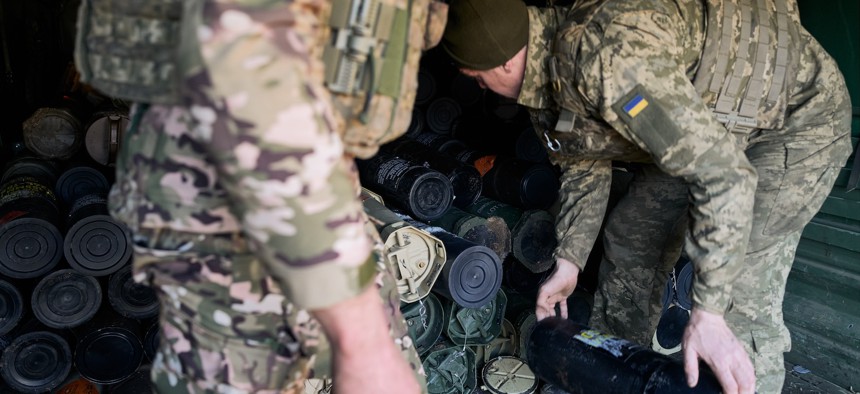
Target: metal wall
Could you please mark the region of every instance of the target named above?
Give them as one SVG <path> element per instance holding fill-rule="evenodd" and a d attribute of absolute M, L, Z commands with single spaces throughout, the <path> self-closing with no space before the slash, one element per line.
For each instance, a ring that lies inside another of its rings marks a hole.
<path fill-rule="evenodd" d="M 842 171 L 832 192 L 820 212 L 805 229 L 789 279 L 784 305 L 785 317 L 793 339 L 792 351 L 785 356 L 787 362 L 805 369 L 847 390 L 860 390 L 860 189 L 855 189 L 860 174 L 857 156 L 856 148 L 860 130 L 860 0 L 829 0 L 824 2 L 812 0 L 798 0 L 802 22 L 838 62 L 847 82 L 853 103 L 852 139 L 855 145 L 855 154 Z"/>

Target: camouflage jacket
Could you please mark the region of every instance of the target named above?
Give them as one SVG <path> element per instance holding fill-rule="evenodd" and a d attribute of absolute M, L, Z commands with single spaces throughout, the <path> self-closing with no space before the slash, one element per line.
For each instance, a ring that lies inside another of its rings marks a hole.
<path fill-rule="evenodd" d="M 526 73 L 519 102 L 534 109 L 533 118 L 543 131 L 549 130 L 545 137 L 550 146 L 561 147 L 553 158 L 564 167 L 561 210 L 556 224 L 560 243 L 555 255 L 583 266 L 595 240 L 605 211 L 611 177 L 611 160 L 651 160 L 667 174 L 682 178 L 688 185 L 691 204 L 686 250 L 697 267 L 693 296 L 697 306 L 722 314 L 730 303 L 731 283 L 741 269 L 750 230 L 757 175 L 732 133 L 716 119 L 712 110 L 714 97 L 698 91 L 694 85 L 696 67 L 701 63 L 707 31 L 703 22 L 706 7 L 731 1 L 703 1 L 665 0 L 653 2 L 587 0 L 578 2 L 562 19 L 548 11 L 530 10 L 531 33 Z"/>
<path fill-rule="evenodd" d="M 346 161 L 322 81 L 322 65 L 317 54 L 310 53 L 323 35 L 320 21 L 330 4 L 321 0 L 298 0 L 289 2 L 257 1 L 206 1 L 199 35 L 204 68 L 186 76 L 181 105 L 154 105 L 144 112 L 141 105 L 133 109 L 132 118 L 140 117 L 140 126 L 128 132 L 117 162 L 117 179 L 110 196 L 111 213 L 126 223 L 137 235 L 156 234 L 179 237 L 200 233 L 200 238 L 235 233 L 248 243 L 295 306 L 310 309 L 323 308 L 359 294 L 372 280 L 376 260 L 371 258 L 372 242 L 365 229 L 366 218 L 358 198 L 358 179 L 352 161 Z M 195 253 L 195 237 L 188 237 L 191 241 L 183 252 Z M 168 252 L 163 262 L 171 260 Z"/>

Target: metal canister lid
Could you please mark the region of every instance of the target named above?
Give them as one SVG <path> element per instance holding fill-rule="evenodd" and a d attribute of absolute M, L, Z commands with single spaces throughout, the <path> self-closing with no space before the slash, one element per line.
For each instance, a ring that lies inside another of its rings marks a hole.
<path fill-rule="evenodd" d="M 103 114 L 95 120 L 88 126 L 85 138 L 85 147 L 90 156 L 97 162 L 104 165 L 110 165 L 115 162 L 117 153 L 122 142 L 122 137 L 129 124 L 129 118 L 125 113 L 121 112 Z"/>
<path fill-rule="evenodd" d="M 455 345 L 430 352 L 423 360 L 422 364 L 427 374 L 427 386 L 429 394 L 450 394 L 471 393 L 477 386 L 477 373 L 475 367 L 475 354 L 470 348 Z"/>
<path fill-rule="evenodd" d="M 484 384 L 483 388 L 494 394 L 532 394 L 536 392 L 538 385 L 538 380 L 525 361 L 519 358 L 510 356 L 502 356 L 493 359 L 487 362 L 482 371 L 482 376 Z"/>
<path fill-rule="evenodd" d="M 444 310 L 442 305 L 438 298 L 431 293 L 417 302 L 401 305 L 401 311 L 406 321 L 409 334 L 412 339 L 419 354 L 422 355 L 428 351 L 437 341 L 442 333 L 445 321 L 444 316 Z"/>
<path fill-rule="evenodd" d="M 450 304 L 451 312 L 448 316 L 447 335 L 455 344 L 478 345 L 487 345 L 501 333 L 501 328 L 507 301 L 504 291 L 499 288 L 493 300 L 477 308 L 465 308 L 456 303 Z"/>
<path fill-rule="evenodd" d="M 29 150 L 44 158 L 63 160 L 71 158 L 79 149 L 82 141 L 81 130 L 81 124 L 72 111 L 66 108 L 38 108 L 22 125 L 22 133 L 25 144 Z"/>

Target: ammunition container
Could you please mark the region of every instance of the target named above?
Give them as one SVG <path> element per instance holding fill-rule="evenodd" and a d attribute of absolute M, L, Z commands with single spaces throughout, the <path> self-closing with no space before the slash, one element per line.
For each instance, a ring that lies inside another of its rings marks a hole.
<path fill-rule="evenodd" d="M 446 326 L 447 337 L 455 344 L 463 344 L 468 346 L 477 345 L 488 345 L 501 333 L 507 299 L 505 293 L 499 290 L 493 300 L 475 308 L 464 308 L 454 303 L 447 305 L 451 312 L 446 313 L 448 320 Z"/>
<path fill-rule="evenodd" d="M 484 218 L 461 210 L 455 207 L 451 207 L 443 216 L 436 220 L 429 221 L 428 224 L 440 227 L 451 233 L 477 244 L 485 246 L 491 249 L 502 259 L 511 252 L 511 232 L 503 220 L 497 217 Z"/>
<path fill-rule="evenodd" d="M 406 217 L 408 223 L 435 236 L 444 243 L 447 255 L 447 260 L 442 270 L 441 279 L 436 282 L 433 289 L 436 293 L 466 308 L 474 308 L 484 305 L 495 297 L 500 287 L 502 278 L 501 263 L 497 255 L 488 248 L 466 240 L 448 232 L 441 228 L 418 222 L 413 219 Z"/>
<path fill-rule="evenodd" d="M 435 297 L 432 293 L 417 302 L 401 305 L 400 309 L 406 321 L 410 337 L 411 337 L 419 354 L 424 356 L 438 340 L 443 332 L 447 320 L 444 307 L 437 297 Z"/>
<path fill-rule="evenodd" d="M 58 228 L 60 219 L 59 203 L 53 191 L 57 178 L 56 164 L 45 160 L 24 157 L 13 161 L 3 175 L 0 185 L 0 245 L 5 245 L 0 250 L 0 273 L 9 277 L 18 279 L 39 277 L 53 269 L 62 257 L 62 248 L 63 238 Z"/>
<path fill-rule="evenodd" d="M 367 160 L 356 160 L 358 167 L 362 185 L 371 190 L 378 193 L 389 202 L 405 210 L 413 217 L 420 220 L 433 220 L 441 217 L 451 205 L 453 197 L 452 185 L 446 176 L 439 172 L 413 163 L 400 157 L 380 152 L 372 158 Z"/>
<path fill-rule="evenodd" d="M 427 374 L 427 386 L 429 394 L 470 394 L 477 388 L 477 372 L 475 368 L 475 353 L 470 349 L 457 344 L 432 351 L 421 361 Z"/>
<path fill-rule="evenodd" d="M 68 215 L 68 228 L 64 241 L 64 253 L 67 261 L 71 267 L 86 275 L 99 276 L 109 275 L 117 271 L 130 261 L 132 254 L 132 243 L 130 230 L 122 223 L 113 218 L 108 212 L 106 195 L 102 193 L 94 193 L 79 197 L 71 205 Z"/>
<path fill-rule="evenodd" d="M 453 197 L 453 205 L 457 207 L 463 207 L 473 203 L 481 195 L 482 185 L 481 174 L 473 167 L 465 164 L 447 155 L 441 155 L 420 142 L 407 138 L 400 138 L 390 143 L 382 146 L 381 150 L 413 162 L 433 169 L 447 176 L 452 185 Z"/>
<path fill-rule="evenodd" d="M 382 258 L 392 267 L 401 301 L 407 303 L 416 302 L 429 294 L 445 265 L 447 253 L 443 242 L 436 237 L 403 221 L 400 216 L 385 207 L 377 200 L 364 193 L 362 197 L 364 209 L 380 234 L 383 244 Z"/>
<path fill-rule="evenodd" d="M 698 385 L 693 388 L 687 387 L 683 363 L 623 339 L 602 333 L 566 319 L 548 318 L 537 323 L 529 337 L 527 357 L 529 365 L 538 377 L 571 393 L 644 394 L 701 393 L 721 393 L 721 386 L 711 371 L 701 364 Z"/>
<path fill-rule="evenodd" d="M 552 254 L 557 244 L 555 236 L 555 226 L 553 217 L 544 210 L 522 210 L 513 206 L 485 197 L 481 197 L 473 204 L 463 210 L 485 218 L 496 216 L 503 219 L 511 231 L 512 243 L 512 253 L 515 258 L 533 272 L 537 273 L 547 271 L 554 264 Z"/>
<path fill-rule="evenodd" d="M 449 97 L 440 97 L 433 100 L 428 107 L 425 114 L 425 120 L 429 129 L 436 133 L 448 135 L 452 134 L 456 120 L 461 116 L 462 110 L 457 101 Z"/>

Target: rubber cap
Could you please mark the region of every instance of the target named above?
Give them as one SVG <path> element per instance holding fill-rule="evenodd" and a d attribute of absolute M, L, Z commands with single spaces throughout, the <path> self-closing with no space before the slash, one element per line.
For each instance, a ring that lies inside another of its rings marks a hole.
<path fill-rule="evenodd" d="M 31 305 L 38 320 L 49 327 L 61 329 L 77 327 L 91 319 L 99 309 L 102 299 L 102 290 L 97 280 L 93 277 L 84 275 L 74 270 L 64 269 L 53 272 L 41 279 L 33 291 Z"/>
<path fill-rule="evenodd" d="M 408 194 L 408 208 L 410 212 L 417 220 L 428 221 L 439 219 L 451 205 L 453 200 L 453 188 L 447 177 L 436 171 L 428 171 L 418 176 L 414 181 Z"/>
<path fill-rule="evenodd" d="M 114 384 L 123 381 L 136 371 L 142 361 L 144 354 L 139 338 L 129 329 L 122 327 L 105 327 L 93 331 L 84 336 L 78 343 L 75 350 L 75 365 L 81 375 L 93 382 L 99 384 Z"/>
<path fill-rule="evenodd" d="M 6 281 L 0 280 L 0 335 L 4 335 L 14 329 L 23 317 L 24 311 L 23 299 L 18 289 L 13 285 Z"/>
<path fill-rule="evenodd" d="M 459 253 L 453 261 L 449 261 L 450 270 L 447 276 L 447 287 L 454 301 L 460 306 L 470 308 L 477 308 L 491 301 L 496 295 L 500 288 L 502 279 L 501 264 L 497 255 L 491 250 L 484 246 L 476 245 Z"/>
<path fill-rule="evenodd" d="M 66 378 L 72 368 L 72 355 L 68 342 L 57 334 L 45 331 L 36 331 L 24 334 L 15 339 L 3 353 L 0 374 L 9 386 L 20 392 L 36 393 L 47 392 L 59 386 Z"/>
<path fill-rule="evenodd" d="M 77 166 L 69 169 L 63 172 L 56 183 L 55 191 L 59 199 L 68 205 L 72 204 L 77 198 L 88 194 L 97 193 L 107 194 L 110 188 L 107 178 L 99 171 L 91 167 L 81 166 Z"/>
<path fill-rule="evenodd" d="M 115 311 L 126 318 L 143 319 L 150 318 L 158 315 L 159 309 L 159 301 L 155 292 L 152 288 L 146 285 L 135 282 L 133 278 L 131 265 L 126 265 L 110 276 L 108 284 L 108 300 Z"/>
<path fill-rule="evenodd" d="M 17 279 L 36 278 L 52 270 L 58 263 L 62 255 L 61 248 L 63 238 L 55 225 L 43 219 L 25 217 L 13 220 L 0 226 L 0 274 Z"/>
<path fill-rule="evenodd" d="M 153 361 L 158 350 L 160 342 L 160 325 L 158 321 L 154 321 L 148 328 L 144 335 L 142 344 L 145 356 L 151 361 Z"/>
<path fill-rule="evenodd" d="M 452 134 L 454 123 L 462 114 L 462 110 L 458 102 L 451 98 L 447 97 L 441 97 L 434 100 L 429 106 L 425 114 L 425 121 L 430 130 L 439 134 Z"/>
<path fill-rule="evenodd" d="M 92 215 L 78 221 L 68 230 L 64 242 L 64 253 L 67 261 L 72 268 L 87 275 L 98 276 L 110 275 L 120 269 L 129 262 L 133 251 L 130 232 L 126 226 L 108 215 Z"/>

